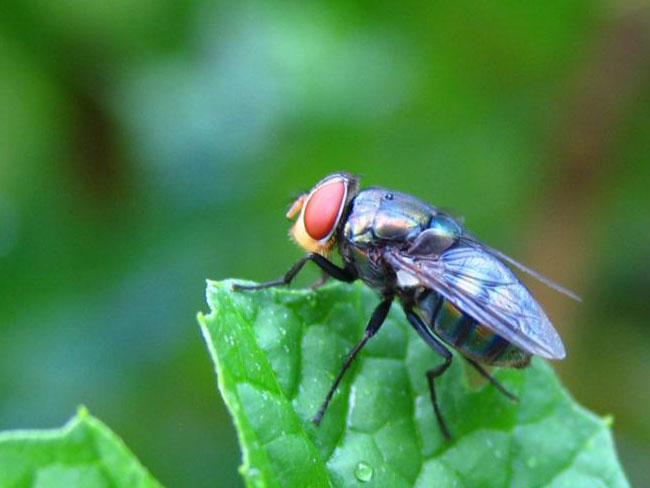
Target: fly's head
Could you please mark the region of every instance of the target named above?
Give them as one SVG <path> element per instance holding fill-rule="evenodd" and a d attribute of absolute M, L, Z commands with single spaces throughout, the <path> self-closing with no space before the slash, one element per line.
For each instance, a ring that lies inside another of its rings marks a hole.
<path fill-rule="evenodd" d="M 295 219 L 294 223 L 290 230 L 290 236 L 298 245 L 306 251 L 328 256 L 335 242 L 339 226 L 343 224 L 342 218 L 348 204 L 358 192 L 359 185 L 357 178 L 347 173 L 335 173 L 324 178 L 315 185 L 309 192 L 300 196 L 292 205 L 286 215 L 290 219 Z"/>

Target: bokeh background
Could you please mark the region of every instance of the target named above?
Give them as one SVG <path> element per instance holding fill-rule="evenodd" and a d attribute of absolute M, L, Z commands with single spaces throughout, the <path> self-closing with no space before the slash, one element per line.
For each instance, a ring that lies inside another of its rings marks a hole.
<path fill-rule="evenodd" d="M 596 412 L 615 415 L 614 429 L 622 461 L 634 486 L 650 486 L 650 11 L 645 1 L 368 2 L 316 1 L 296 3 L 123 0 L 103 1 L 3 0 L 0 6 L 0 429 L 60 426 L 81 402 L 113 428 L 160 481 L 168 487 L 239 486 L 239 452 L 194 315 L 204 306 L 204 280 L 240 277 L 261 280 L 278 277 L 301 253 L 287 241 L 284 213 L 292 197 L 331 171 L 345 169 L 363 175 L 365 183 L 406 191 L 464 215 L 476 235 L 584 296 L 581 305 L 531 282 L 568 346 L 568 356 L 556 369 L 577 399 Z"/>

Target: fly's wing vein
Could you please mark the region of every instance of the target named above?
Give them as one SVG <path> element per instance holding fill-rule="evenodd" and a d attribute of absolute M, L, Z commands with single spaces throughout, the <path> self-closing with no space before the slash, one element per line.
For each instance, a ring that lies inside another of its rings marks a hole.
<path fill-rule="evenodd" d="M 410 274 L 416 282 L 433 289 L 458 308 L 504 338 L 527 352 L 546 358 L 561 359 L 566 355 L 561 339 L 540 307 L 525 286 L 521 283 L 507 266 L 496 257 L 476 247 L 453 247 L 436 257 L 415 257 L 393 249 L 386 250 L 385 258 L 395 270 Z"/>

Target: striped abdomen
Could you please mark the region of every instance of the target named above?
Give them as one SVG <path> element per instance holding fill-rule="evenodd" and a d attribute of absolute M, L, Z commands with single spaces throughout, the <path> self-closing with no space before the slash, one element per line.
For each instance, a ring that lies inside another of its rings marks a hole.
<path fill-rule="evenodd" d="M 531 356 L 482 325 L 431 290 L 425 290 L 416 297 L 417 309 L 420 316 L 439 338 L 456 349 L 464 355 L 485 364 L 497 366 L 518 367 L 524 367 L 529 364 Z"/>

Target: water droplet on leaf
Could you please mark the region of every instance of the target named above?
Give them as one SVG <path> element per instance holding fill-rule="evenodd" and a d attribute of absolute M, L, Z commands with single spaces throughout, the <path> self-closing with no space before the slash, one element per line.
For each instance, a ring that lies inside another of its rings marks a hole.
<path fill-rule="evenodd" d="M 373 475 L 373 469 L 368 463 L 361 461 L 357 465 L 354 471 L 355 476 L 359 481 L 363 482 L 367 482 L 371 480 Z"/>

